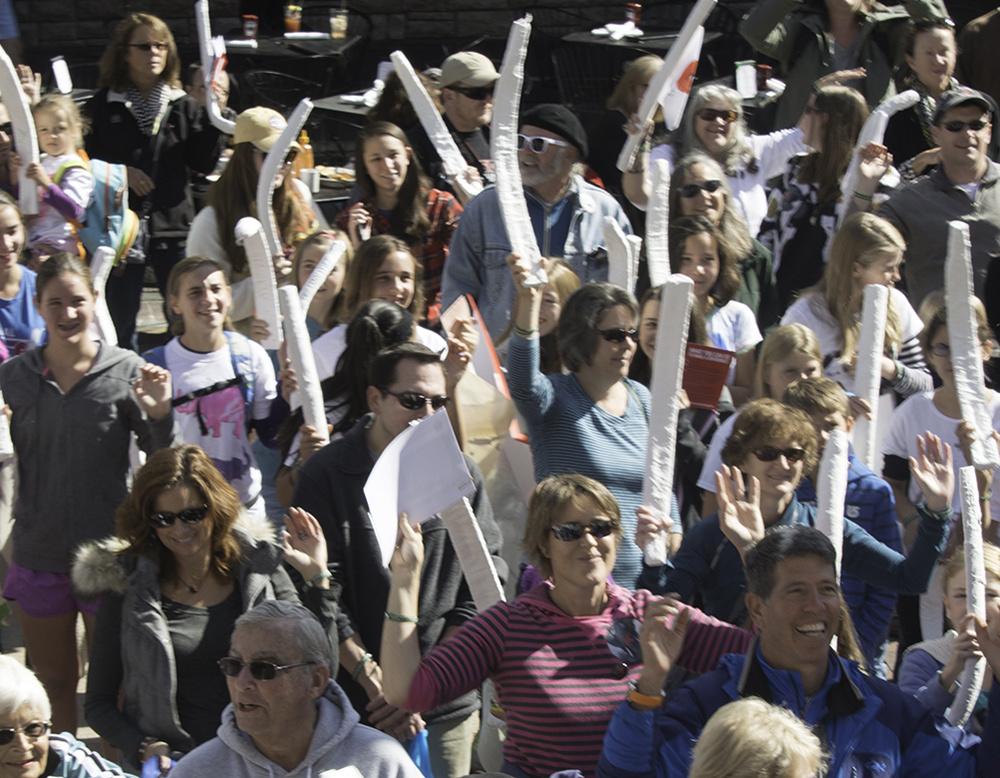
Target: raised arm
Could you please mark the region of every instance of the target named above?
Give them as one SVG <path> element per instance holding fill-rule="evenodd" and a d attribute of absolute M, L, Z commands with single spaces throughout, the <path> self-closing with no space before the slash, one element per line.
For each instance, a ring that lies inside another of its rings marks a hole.
<path fill-rule="evenodd" d="M 406 702 L 413 679 L 421 663 L 421 657 L 417 627 L 419 612 L 420 574 L 422 569 L 424 552 L 420 528 L 411 526 L 405 514 L 400 514 L 397 543 L 390 563 L 391 573 L 391 586 L 387 602 L 385 622 L 383 626 L 380 657 L 383 668 L 382 687 L 387 703 L 401 708 Z"/>

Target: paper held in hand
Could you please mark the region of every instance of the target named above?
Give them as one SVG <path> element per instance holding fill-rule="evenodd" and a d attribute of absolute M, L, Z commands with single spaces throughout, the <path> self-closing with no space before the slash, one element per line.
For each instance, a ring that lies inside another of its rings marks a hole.
<path fill-rule="evenodd" d="M 405 511 L 411 523 L 420 524 L 462 499 L 474 496 L 475 486 L 452 430 L 446 411 L 441 409 L 425 419 L 413 423 L 389 443 L 377 460 L 364 488 L 369 510 L 369 516 L 380 547 L 383 565 L 388 566 L 396 541 L 399 514 Z"/>

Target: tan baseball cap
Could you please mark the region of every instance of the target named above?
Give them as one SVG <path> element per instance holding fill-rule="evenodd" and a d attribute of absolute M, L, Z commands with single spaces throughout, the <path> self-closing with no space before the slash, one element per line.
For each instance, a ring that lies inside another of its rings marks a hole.
<path fill-rule="evenodd" d="M 263 107 L 255 107 L 246 110 L 239 115 L 235 123 L 233 138 L 234 144 L 250 142 L 260 151 L 269 152 L 287 126 L 286 120 L 277 112 L 271 109 Z M 291 146 L 301 152 L 303 148 L 294 140 Z"/>
<path fill-rule="evenodd" d="M 491 61 L 483 55 L 475 52 L 459 52 L 447 58 L 442 65 L 439 84 L 442 88 L 460 83 L 473 87 L 492 85 L 500 76 Z"/>

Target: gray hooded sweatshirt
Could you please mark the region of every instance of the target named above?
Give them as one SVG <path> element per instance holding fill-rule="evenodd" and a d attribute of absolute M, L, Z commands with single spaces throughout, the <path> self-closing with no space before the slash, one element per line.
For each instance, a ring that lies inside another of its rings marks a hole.
<path fill-rule="evenodd" d="M 130 433 L 135 432 L 141 449 L 149 453 L 178 442 L 172 413 L 155 422 L 148 419 L 135 399 L 131 386 L 144 362 L 136 353 L 104 344 L 88 373 L 66 393 L 52 378 L 42 356 L 42 348 L 33 349 L 0 365 L 0 388 L 12 411 L 11 435 L 18 458 L 19 490 L 14 510 L 14 561 L 23 568 L 68 574 L 74 549 L 83 541 L 101 538 L 114 531 L 115 510 L 127 495 L 126 476 L 129 469 Z"/>
<path fill-rule="evenodd" d="M 322 697 L 318 700 L 319 714 L 306 758 L 290 772 L 269 760 L 259 752 L 248 735 L 237 728 L 232 704 L 225 708 L 217 738 L 203 744 L 181 759 L 170 772 L 170 778 L 204 778 L 209 775 L 230 778 L 280 778 L 287 776 L 306 778 L 326 778 L 342 768 L 353 766 L 366 778 L 423 778 L 421 774 L 400 744 L 389 736 L 375 729 L 359 723 L 359 717 L 341 688 L 332 679 Z"/>

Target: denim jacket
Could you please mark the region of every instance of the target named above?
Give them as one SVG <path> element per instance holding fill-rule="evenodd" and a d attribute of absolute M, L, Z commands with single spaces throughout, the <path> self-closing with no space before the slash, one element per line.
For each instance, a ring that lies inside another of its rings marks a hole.
<path fill-rule="evenodd" d="M 486 189 L 467 204 L 451 242 L 442 284 L 442 309 L 446 308 L 461 295 L 470 294 L 474 297 L 490 334 L 495 340 L 510 320 L 516 291 L 505 259 L 512 249 L 499 211 L 497 189 L 491 187 Z M 605 215 L 614 218 L 626 234 L 631 234 L 631 227 L 620 205 L 609 193 L 573 175 L 566 197 L 572 199 L 573 211 L 568 237 L 561 251 L 556 247 L 550 247 L 550 256 L 561 256 L 579 276 L 582 283 L 608 280 L 608 262 L 602 226 Z M 526 190 L 525 195 L 537 203 L 541 202 Z M 533 221 L 539 212 L 531 208 Z"/>

